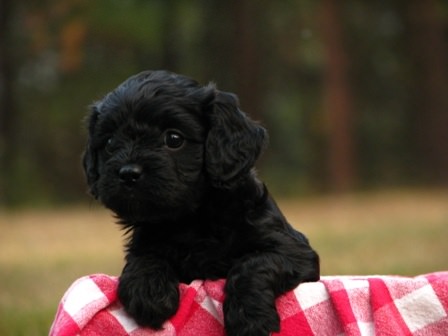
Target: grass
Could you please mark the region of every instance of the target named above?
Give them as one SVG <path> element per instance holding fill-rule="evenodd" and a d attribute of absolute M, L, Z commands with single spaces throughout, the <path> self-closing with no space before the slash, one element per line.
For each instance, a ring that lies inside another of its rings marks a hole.
<path fill-rule="evenodd" d="M 311 199 L 296 199 L 280 200 L 279 204 L 291 223 L 307 235 L 322 258 L 322 275 L 369 274 L 390 274 L 410 276 L 442 270 L 448 270 L 448 192 L 392 192 L 322 197 Z M 17 212 L 0 212 L 0 335 L 47 335 L 58 303 L 64 292 L 75 279 L 86 274 L 96 273 L 119 274 L 123 265 L 123 239 L 110 214 L 104 210 L 96 207 L 49 210 L 29 210 Z"/>

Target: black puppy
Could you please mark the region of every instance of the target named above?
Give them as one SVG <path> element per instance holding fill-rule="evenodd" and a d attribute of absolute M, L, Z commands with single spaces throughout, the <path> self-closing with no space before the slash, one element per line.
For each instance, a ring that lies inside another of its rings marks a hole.
<path fill-rule="evenodd" d="M 275 305 L 276 297 L 303 282 L 319 280 L 319 258 L 304 236 L 289 225 L 265 187 L 255 176 L 253 167 L 265 144 L 266 134 L 264 129 L 252 121 L 239 109 L 237 96 L 219 91 L 211 84 L 202 86 L 192 79 L 164 71 L 146 71 L 130 78 L 92 107 L 88 126 L 89 138 L 83 161 L 91 193 L 118 216 L 120 222 L 131 234 L 127 247 L 126 264 L 120 277 L 118 295 L 125 309 L 140 325 L 158 328 L 177 311 L 179 298 L 178 288 L 179 282 L 188 283 L 195 279 L 211 279 L 226 278 L 224 310 L 226 331 L 228 335 L 268 335 L 280 328 Z"/>

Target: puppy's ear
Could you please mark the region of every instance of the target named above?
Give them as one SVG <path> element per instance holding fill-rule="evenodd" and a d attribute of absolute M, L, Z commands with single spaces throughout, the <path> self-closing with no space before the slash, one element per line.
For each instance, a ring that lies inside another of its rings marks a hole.
<path fill-rule="evenodd" d="M 230 189 L 250 172 L 260 154 L 264 148 L 266 142 L 267 134 L 265 129 L 247 117 L 239 108 L 239 103 L 236 95 L 216 90 L 214 102 L 212 101 L 208 115 L 210 127 L 206 142 L 205 159 L 205 167 L 213 186 L 226 189 Z"/>
<path fill-rule="evenodd" d="M 98 104 L 94 104 L 91 108 L 91 112 L 87 119 L 88 138 L 85 150 L 83 154 L 82 161 L 84 170 L 89 188 L 90 193 L 96 198 L 97 197 L 96 182 L 98 179 L 98 166 L 97 153 L 92 144 L 92 140 L 94 136 L 95 126 L 98 120 L 99 112 Z"/>

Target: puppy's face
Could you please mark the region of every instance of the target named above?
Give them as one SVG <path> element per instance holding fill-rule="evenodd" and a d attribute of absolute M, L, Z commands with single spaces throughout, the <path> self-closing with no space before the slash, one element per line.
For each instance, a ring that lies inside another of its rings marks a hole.
<path fill-rule="evenodd" d="M 250 120 L 239 110 L 235 96 L 218 92 L 213 86 L 200 86 L 195 82 L 185 77 L 159 71 L 142 73 L 129 79 L 93 106 L 89 120 L 89 139 L 84 158 L 84 165 L 91 193 L 120 217 L 128 221 L 163 220 L 175 219 L 198 208 L 207 189 L 218 186 L 230 188 L 239 177 L 249 172 L 260 152 L 264 141 L 264 130 Z"/>

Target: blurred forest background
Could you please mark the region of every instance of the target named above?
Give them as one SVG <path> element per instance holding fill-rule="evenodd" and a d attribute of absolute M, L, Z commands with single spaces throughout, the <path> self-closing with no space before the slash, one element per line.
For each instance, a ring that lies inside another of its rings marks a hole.
<path fill-rule="evenodd" d="M 448 19 L 448 1 L 444 0 L 283 0 L 279 1 L 257 0 L 0 0 L 0 335 L 47 335 L 60 298 L 75 278 L 92 273 L 119 274 L 123 266 L 123 237 L 110 215 L 88 196 L 81 165 L 81 156 L 86 139 L 83 119 L 90 105 L 131 75 L 146 69 L 166 69 L 190 76 L 205 84 L 214 80 L 220 89 L 237 93 L 244 111 L 267 127 L 270 133 L 270 146 L 258 164 L 259 173 L 279 202 L 288 219 L 308 236 L 321 257 L 323 275 L 354 274 L 384 274 L 413 275 L 447 269 L 448 203 Z"/>
<path fill-rule="evenodd" d="M 271 143 L 259 165 L 260 174 L 274 192 L 310 194 L 409 186 L 443 186 L 448 184 L 448 2 L 441 0 L 336 1 L 332 0 L 310 1 L 188 0 L 0 0 L 0 205 L 53 204 L 79 202 L 88 198 L 80 163 L 85 137 L 82 120 L 87 111 L 87 106 L 132 74 L 145 69 L 166 69 L 188 75 L 203 83 L 214 80 L 222 90 L 238 93 L 243 110 L 269 128 Z"/>

